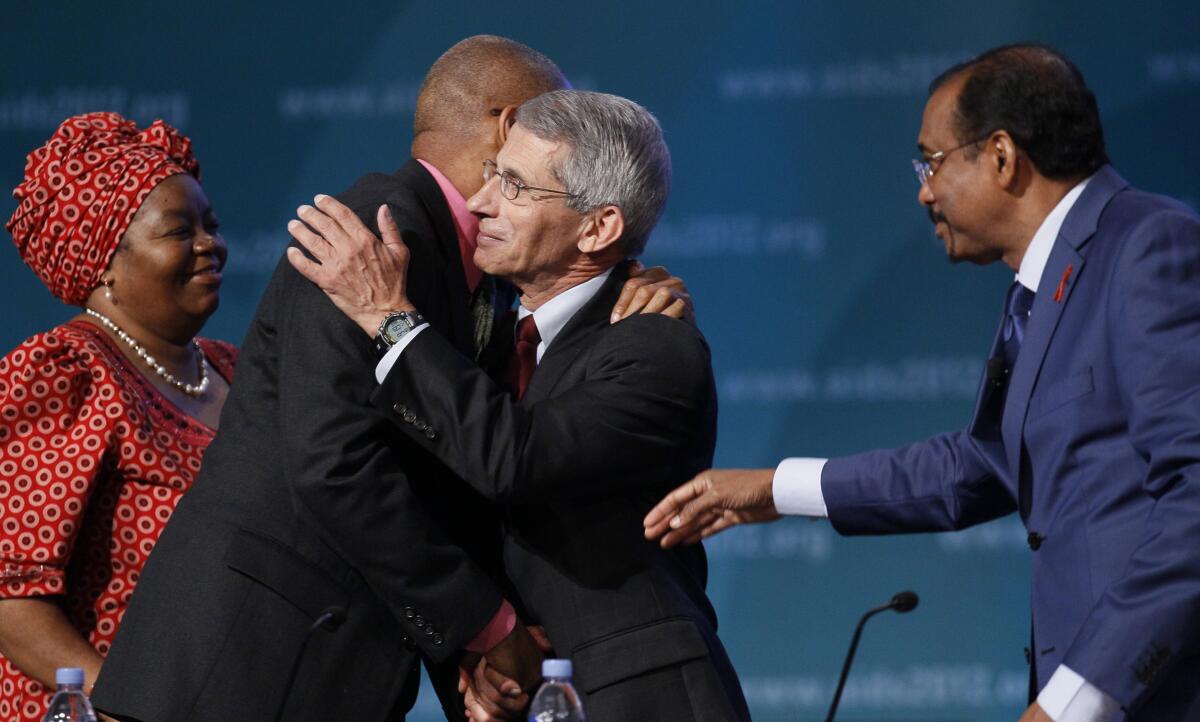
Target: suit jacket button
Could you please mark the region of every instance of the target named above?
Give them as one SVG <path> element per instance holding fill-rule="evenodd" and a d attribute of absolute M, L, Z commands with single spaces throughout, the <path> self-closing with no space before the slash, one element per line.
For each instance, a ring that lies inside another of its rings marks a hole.
<path fill-rule="evenodd" d="M 407 411 L 407 407 L 400 403 L 398 403 L 393 406 L 393 409 L 397 414 L 402 415 Z"/>
<path fill-rule="evenodd" d="M 1046 537 L 1035 532 L 1030 532 L 1027 538 L 1027 542 L 1031 550 L 1036 551 L 1039 549 Z"/>
<path fill-rule="evenodd" d="M 402 417 L 405 422 L 411 424 L 416 419 L 416 415 L 411 410 L 407 410 L 403 413 Z"/>
<path fill-rule="evenodd" d="M 419 431 L 425 431 L 428 427 L 428 425 L 423 419 L 419 419 L 414 422 L 414 427 Z"/>
<path fill-rule="evenodd" d="M 424 432 L 425 437 L 429 440 L 432 440 L 436 438 L 436 431 L 430 426 L 425 429 Z"/>
<path fill-rule="evenodd" d="M 436 646 L 441 646 L 444 642 L 444 637 L 439 633 L 435 633 L 430 641 Z"/>
<path fill-rule="evenodd" d="M 403 612 L 406 618 L 411 620 L 417 615 L 413 607 L 409 606 L 405 606 L 403 609 Z"/>

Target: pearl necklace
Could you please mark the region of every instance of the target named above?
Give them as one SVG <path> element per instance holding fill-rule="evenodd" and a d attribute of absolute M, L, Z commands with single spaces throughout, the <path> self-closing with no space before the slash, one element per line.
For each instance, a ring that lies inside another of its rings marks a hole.
<path fill-rule="evenodd" d="M 150 354 L 143 346 L 107 317 L 89 308 L 84 308 L 85 312 L 96 319 L 113 332 L 124 342 L 133 349 L 135 353 L 163 379 L 168 383 L 190 397 L 198 397 L 204 394 L 209 384 L 204 354 L 198 343 L 193 338 L 192 343 L 198 358 L 199 373 L 200 379 L 198 384 L 194 385 L 183 382 L 172 374 Z"/>

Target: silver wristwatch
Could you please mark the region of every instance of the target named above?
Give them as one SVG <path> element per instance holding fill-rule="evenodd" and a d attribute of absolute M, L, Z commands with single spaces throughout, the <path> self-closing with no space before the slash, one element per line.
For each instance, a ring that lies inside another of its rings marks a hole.
<path fill-rule="evenodd" d="M 426 323 L 424 317 L 417 311 L 399 311 L 388 314 L 381 322 L 377 334 L 374 339 L 375 347 L 380 357 L 386 354 L 388 350 L 419 325 Z"/>

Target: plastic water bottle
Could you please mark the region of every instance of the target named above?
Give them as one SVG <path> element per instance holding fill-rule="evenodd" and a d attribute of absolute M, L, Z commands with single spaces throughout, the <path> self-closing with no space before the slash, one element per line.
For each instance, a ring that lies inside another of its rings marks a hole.
<path fill-rule="evenodd" d="M 46 715 L 42 718 L 44 722 L 97 722 L 95 712 L 83 690 L 84 672 L 83 668 L 58 668 L 56 672 L 57 691 L 52 698 Z"/>
<path fill-rule="evenodd" d="M 571 661 L 564 659 L 545 659 L 542 665 L 542 674 L 544 681 L 534 697 L 530 710 L 529 722 L 586 722 L 586 717 L 579 695 L 571 683 L 573 670 Z"/>

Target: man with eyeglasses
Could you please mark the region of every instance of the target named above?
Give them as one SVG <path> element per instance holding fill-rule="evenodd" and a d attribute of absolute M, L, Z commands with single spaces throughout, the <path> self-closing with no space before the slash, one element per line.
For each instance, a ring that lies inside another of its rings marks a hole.
<path fill-rule="evenodd" d="M 1021 719 L 1066 722 L 1198 720 L 1200 712 L 1200 217 L 1180 202 L 1132 189 L 1108 163 L 1096 101 L 1077 68 L 1067 58 L 1044 46 L 999 47 L 949 70 L 933 82 L 918 138 L 919 201 L 926 207 L 951 260 L 983 263 L 1002 261 L 1015 271 L 969 427 L 901 448 L 832 459 L 788 458 L 772 470 L 708 470 L 668 495 L 645 519 L 646 534 L 666 547 L 691 542 L 737 524 L 775 520 L 782 514 L 828 517 L 844 535 L 956 530 L 1017 511 L 1025 523 L 1033 556 L 1031 704 Z"/>
<path fill-rule="evenodd" d="M 512 283 L 520 295 L 520 307 L 485 363 L 495 380 L 463 356 L 437 330 L 419 325 L 388 353 L 375 371 L 381 384 L 374 400 L 413 441 L 443 461 L 482 495 L 504 505 L 504 565 L 528 620 L 544 627 L 558 655 L 570 658 L 589 718 L 721 722 L 750 719 L 739 683 L 716 632 L 716 616 L 705 594 L 706 560 L 701 546 L 666 551 L 640 537 L 641 519 L 660 494 L 710 464 L 715 442 L 716 398 L 708 347 L 695 326 L 659 315 L 640 315 L 610 325 L 610 310 L 625 280 L 628 259 L 641 253 L 667 199 L 671 161 L 658 123 L 645 109 L 623 97 L 562 89 L 524 103 L 499 155 L 483 164 L 484 186 L 467 202 L 480 224 L 474 260 L 484 272 Z M 307 219 L 314 232 L 296 226 L 293 234 L 321 263 L 292 259 L 368 335 L 391 310 L 419 312 L 401 283 L 409 255 L 396 225 L 382 217 L 383 242 L 337 202 L 322 202 L 326 217 Z M 477 677 L 469 698 L 488 697 L 487 679 Z"/>

